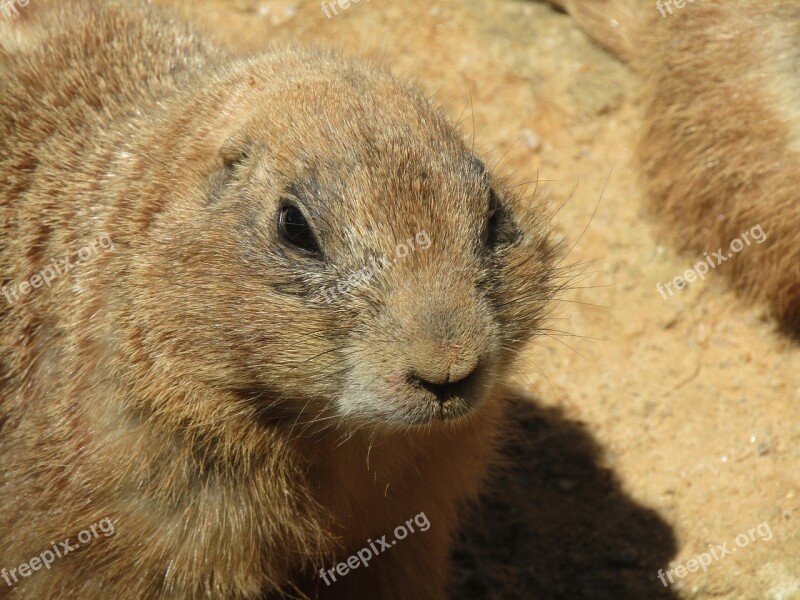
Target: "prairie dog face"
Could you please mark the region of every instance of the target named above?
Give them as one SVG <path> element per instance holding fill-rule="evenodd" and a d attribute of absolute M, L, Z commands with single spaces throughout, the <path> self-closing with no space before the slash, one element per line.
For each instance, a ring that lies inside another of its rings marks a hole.
<path fill-rule="evenodd" d="M 210 365 L 203 371 L 260 404 L 267 415 L 296 422 L 414 425 L 462 418 L 487 399 L 515 353 L 536 328 L 551 293 L 551 249 L 539 214 L 519 214 L 508 190 L 465 145 L 450 124 L 419 95 L 384 74 L 340 63 L 328 77 L 317 72 L 265 93 L 222 146 L 220 163 L 210 175 L 202 223 L 183 239 L 187 258 L 203 254 L 204 270 L 192 274 L 217 296 L 205 295 L 207 324 L 199 325 L 196 335 L 210 336 L 209 345 L 219 349 L 198 359 Z"/>

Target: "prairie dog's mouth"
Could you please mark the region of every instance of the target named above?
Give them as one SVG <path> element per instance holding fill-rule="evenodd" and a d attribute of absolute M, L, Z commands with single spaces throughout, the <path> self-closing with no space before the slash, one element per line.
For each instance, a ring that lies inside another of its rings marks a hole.
<path fill-rule="evenodd" d="M 494 374 L 485 365 L 480 365 L 465 377 L 455 382 L 438 384 L 407 375 L 398 375 L 387 378 L 372 378 L 364 388 L 352 380 L 346 391 L 338 398 L 337 407 L 343 417 L 374 423 L 406 425 L 425 425 L 440 422 L 451 422 L 466 417 L 485 401 L 494 383 Z"/>
<path fill-rule="evenodd" d="M 426 423 L 433 421 L 440 421 L 444 422 L 457 420 L 469 414 L 473 409 L 473 405 L 465 399 L 460 397 L 454 396 L 445 401 L 440 401 L 437 399 L 432 400 L 430 404 L 433 410 L 433 417 L 420 421 L 420 425 Z"/>
<path fill-rule="evenodd" d="M 438 419 L 443 421 L 454 420 L 466 415 L 482 400 L 482 389 L 485 385 L 484 379 L 485 367 L 478 366 L 466 376 L 456 382 L 439 384 L 413 377 L 408 377 L 408 385 L 415 393 L 420 395 L 424 403 L 433 405 L 438 411 Z"/>
<path fill-rule="evenodd" d="M 456 421 L 470 414 L 474 408 L 462 399 L 454 399 L 445 403 L 441 403 L 437 401 L 430 401 L 412 411 L 394 408 L 379 408 L 369 415 L 360 415 L 361 419 L 367 420 L 371 423 L 392 425 L 390 424 L 417 426 L 432 424 L 438 422 L 442 423 Z"/>

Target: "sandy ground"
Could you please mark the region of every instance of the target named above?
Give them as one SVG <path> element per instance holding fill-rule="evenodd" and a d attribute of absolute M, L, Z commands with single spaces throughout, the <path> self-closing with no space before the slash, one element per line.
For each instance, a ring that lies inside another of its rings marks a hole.
<path fill-rule="evenodd" d="M 539 180 L 538 191 L 559 207 L 556 230 L 575 246 L 566 261 L 582 265 L 584 275 L 556 306 L 551 335 L 533 345 L 516 381 L 519 430 L 506 449 L 511 466 L 500 473 L 455 549 L 454 598 L 631 599 L 667 598 L 784 599 L 800 597 L 800 344 L 781 335 L 762 307 L 747 307 L 727 288 L 722 267 L 665 301 L 655 287 L 683 273 L 698 257 L 677 255 L 660 240 L 629 162 L 641 119 L 636 104 L 637 77 L 585 39 L 568 18 L 542 5 L 520 0 L 363 0 L 327 19 L 316 1 L 213 0 L 189 3 L 176 0 L 200 26 L 233 51 L 247 53 L 286 43 L 332 45 L 353 56 L 379 58 L 400 75 L 414 79 L 454 116 L 492 165 L 521 183 Z M 656 573 L 675 568 L 674 584 L 664 587 Z M 708 551 L 706 571 L 689 561 Z"/>

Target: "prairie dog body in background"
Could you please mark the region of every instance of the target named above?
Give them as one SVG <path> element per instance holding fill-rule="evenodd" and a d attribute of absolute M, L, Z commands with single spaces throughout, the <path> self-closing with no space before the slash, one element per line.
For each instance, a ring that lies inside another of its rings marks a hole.
<path fill-rule="evenodd" d="M 677 245 L 698 258 L 723 248 L 724 271 L 746 296 L 767 301 L 785 325 L 800 332 L 800 203 L 797 196 L 800 167 L 800 4 L 789 0 L 727 2 L 723 0 L 698 0 L 680 7 L 668 2 L 655 3 L 632 0 L 556 0 L 552 3 L 568 11 L 589 35 L 633 66 L 643 77 L 644 129 L 637 152 L 644 188 L 655 212 L 671 230 Z M 768 239 L 728 259 L 728 246 L 758 225 Z"/>
<path fill-rule="evenodd" d="M 14 575 L 17 598 L 255 598 L 282 593 L 345 598 L 442 598 L 447 582 L 449 542 L 461 503 L 476 494 L 504 420 L 499 386 L 520 346 L 537 330 L 552 294 L 552 251 L 539 208 L 522 213 L 511 194 L 470 152 L 451 125 L 416 91 L 378 70 L 323 53 L 290 50 L 235 61 L 186 27 L 145 6 L 72 4 L 38 14 L 39 24 L 4 48 L 0 89 L 0 278 L 9 298 L 0 298 L 0 523 L 4 535 L 0 567 L 14 567 L 107 518 L 115 535 L 97 538 L 33 573 Z M 319 574 L 421 513 L 431 525 L 327 586 Z M 389 261 L 359 285 L 346 284 L 378 255 Z"/>

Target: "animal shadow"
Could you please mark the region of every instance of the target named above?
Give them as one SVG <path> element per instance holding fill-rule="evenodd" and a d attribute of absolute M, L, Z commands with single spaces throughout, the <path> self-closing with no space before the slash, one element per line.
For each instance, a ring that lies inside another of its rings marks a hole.
<path fill-rule="evenodd" d="M 673 599 L 679 597 L 657 579 L 657 573 L 676 555 L 676 540 L 671 527 L 653 510 L 639 504 L 625 494 L 613 472 L 601 464 L 602 449 L 581 422 L 567 420 L 559 409 L 540 407 L 528 400 L 514 398 L 511 402 L 513 428 L 501 451 L 505 463 L 493 471 L 488 489 L 456 543 L 453 552 L 454 570 L 451 597 L 474 600 L 515 599 L 556 600 L 610 600 Z"/>

